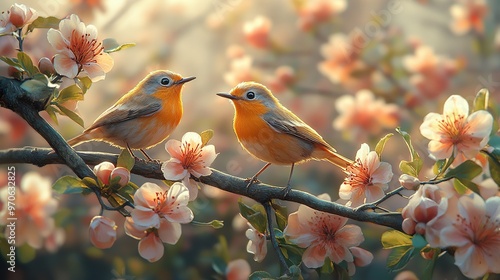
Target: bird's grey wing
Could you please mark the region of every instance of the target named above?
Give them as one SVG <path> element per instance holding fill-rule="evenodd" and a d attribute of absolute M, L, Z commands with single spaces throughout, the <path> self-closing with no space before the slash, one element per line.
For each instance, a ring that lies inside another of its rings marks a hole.
<path fill-rule="evenodd" d="M 292 114 L 291 117 L 286 118 L 280 114 L 272 113 L 267 113 L 264 118 L 264 119 L 271 128 L 278 132 L 292 135 L 306 141 L 310 143 L 314 143 L 323 145 L 334 151 L 336 150 L 328 144 L 317 132 L 308 125 L 301 120 L 296 116 Z"/>
<path fill-rule="evenodd" d="M 140 98 L 136 98 L 135 102 L 130 102 L 123 104 L 116 104 L 105 111 L 100 115 L 90 127 L 84 131 L 89 131 L 96 128 L 111 124 L 121 123 L 132 119 L 149 116 L 159 111 L 162 107 L 161 100 L 157 98 L 149 96 L 145 97 L 143 96 Z"/>

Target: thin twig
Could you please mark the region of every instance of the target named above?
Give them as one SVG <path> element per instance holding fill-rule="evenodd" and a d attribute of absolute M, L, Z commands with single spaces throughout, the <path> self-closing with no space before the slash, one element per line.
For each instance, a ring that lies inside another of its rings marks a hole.
<path fill-rule="evenodd" d="M 276 237 L 274 233 L 271 202 L 269 201 L 265 203 L 263 203 L 263 205 L 266 211 L 267 221 L 270 240 L 278 256 L 278 258 L 285 272 L 285 274 L 289 275 L 290 271 L 282 252 L 276 239 Z"/>
<path fill-rule="evenodd" d="M 400 191 L 404 189 L 405 188 L 401 186 L 387 193 L 385 196 L 378 200 L 372 203 L 370 203 L 364 204 L 356 208 L 355 211 L 364 211 L 368 209 L 374 210 L 375 209 L 379 209 L 385 212 L 390 213 L 390 211 L 384 208 L 378 206 L 378 205 L 394 195 L 399 194 Z"/>

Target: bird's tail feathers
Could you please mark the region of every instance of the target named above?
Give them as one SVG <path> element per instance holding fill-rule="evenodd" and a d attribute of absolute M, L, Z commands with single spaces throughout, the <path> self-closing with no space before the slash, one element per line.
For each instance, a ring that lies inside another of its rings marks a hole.
<path fill-rule="evenodd" d="M 93 140 L 93 137 L 89 134 L 83 133 L 85 134 L 81 134 L 67 141 L 67 142 L 70 146 L 74 147 L 83 143 Z"/>
<path fill-rule="evenodd" d="M 344 171 L 346 170 L 348 166 L 353 164 L 353 160 L 352 160 L 341 155 L 337 153 L 332 151 L 327 151 L 329 152 L 327 156 L 328 157 L 325 157 L 326 160 L 340 168 Z"/>

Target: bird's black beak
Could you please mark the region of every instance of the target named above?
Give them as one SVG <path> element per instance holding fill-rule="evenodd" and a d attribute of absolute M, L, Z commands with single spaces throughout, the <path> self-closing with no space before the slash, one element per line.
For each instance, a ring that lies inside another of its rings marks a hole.
<path fill-rule="evenodd" d="M 218 97 L 219 96 L 233 100 L 239 99 L 235 96 L 230 94 L 224 93 L 217 93 Z"/>
<path fill-rule="evenodd" d="M 177 84 L 182 84 L 193 80 L 197 77 L 186 77 L 188 78 L 183 78 L 180 80 L 175 83 Z"/>

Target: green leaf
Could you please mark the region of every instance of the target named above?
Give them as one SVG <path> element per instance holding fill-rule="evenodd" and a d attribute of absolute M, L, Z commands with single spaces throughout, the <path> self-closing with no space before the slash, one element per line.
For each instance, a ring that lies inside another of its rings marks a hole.
<path fill-rule="evenodd" d="M 118 158 L 117 163 L 117 167 L 123 167 L 130 171 L 132 169 L 135 164 L 135 159 L 133 155 L 131 155 L 130 151 L 127 149 L 123 149 Z"/>
<path fill-rule="evenodd" d="M 226 269 L 227 266 L 225 261 L 219 257 L 214 257 L 212 260 L 212 267 L 217 274 L 221 275 L 225 275 Z"/>
<path fill-rule="evenodd" d="M 30 77 L 32 77 L 36 74 L 40 72 L 39 71 L 37 67 L 35 67 L 30 57 L 25 53 L 20 51 L 20 52 L 17 53 L 17 57 L 18 61 L 21 66 Z"/>
<path fill-rule="evenodd" d="M 263 271 L 255 271 L 250 275 L 248 279 L 251 280 L 255 280 L 272 279 L 276 279 L 272 277 L 272 275 L 267 272 Z"/>
<path fill-rule="evenodd" d="M 416 251 L 414 250 L 416 249 L 411 246 L 405 246 L 401 247 L 393 248 L 387 259 L 387 266 L 391 272 L 397 271 L 402 269 L 403 268 L 404 268 L 414 255 Z"/>
<path fill-rule="evenodd" d="M 384 249 L 388 249 L 400 247 L 405 246 L 411 246 L 412 244 L 412 240 L 411 236 L 396 230 L 390 230 L 385 232 L 384 232 L 381 237 L 381 241 Z"/>
<path fill-rule="evenodd" d="M 480 194 L 479 190 L 479 186 L 471 181 L 467 179 L 462 178 L 458 178 L 454 180 L 453 185 L 455 189 L 458 193 L 462 195 L 466 193 L 469 190 L 471 190 L 478 194 Z"/>
<path fill-rule="evenodd" d="M 51 28 L 58 29 L 61 19 L 52 16 L 46 17 L 42 17 L 40 16 L 32 22 L 27 28 L 27 33 L 31 32 L 36 28 Z"/>
<path fill-rule="evenodd" d="M 4 61 L 6 63 L 10 66 L 14 67 L 17 70 L 21 72 L 23 72 L 25 71 L 21 64 L 19 62 L 16 58 L 11 58 L 4 56 L 0 56 L 0 60 Z"/>
<path fill-rule="evenodd" d="M 59 113 L 61 112 L 56 108 L 52 106 L 47 106 L 45 109 L 45 110 L 54 122 L 57 126 L 58 125 L 58 121 L 56 113 L 56 112 Z"/>
<path fill-rule="evenodd" d="M 67 116 L 75 122 L 81 126 L 84 127 L 84 123 L 82 118 L 76 113 L 63 106 L 60 104 L 55 104 L 61 111 L 63 114 Z"/>
<path fill-rule="evenodd" d="M 379 157 L 380 158 L 386 143 L 394 134 L 393 133 L 389 133 L 381 139 L 380 140 L 377 144 L 375 148 L 375 150 Z"/>
<path fill-rule="evenodd" d="M 133 43 L 119 44 L 115 39 L 111 38 L 106 38 L 108 39 L 104 39 L 103 42 L 104 52 L 109 53 L 115 52 L 129 48 L 135 46 L 135 43 Z"/>
<path fill-rule="evenodd" d="M 53 102 L 58 103 L 63 103 L 67 101 L 73 100 L 77 100 L 79 101 L 84 100 L 83 93 L 82 89 L 78 86 L 75 84 L 73 84 L 61 90 L 57 96 L 53 101 Z"/>
<path fill-rule="evenodd" d="M 425 247 L 422 251 L 430 251 L 430 250 L 434 251 L 434 254 L 432 259 L 430 260 L 426 260 L 426 262 L 422 275 L 422 279 L 432 279 L 433 273 L 437 259 L 438 258 L 441 251 L 440 249 L 436 248 Z"/>
<path fill-rule="evenodd" d="M 53 184 L 53 186 L 52 187 L 54 191 L 60 194 L 80 194 L 86 192 L 90 190 L 87 185 L 86 185 L 78 178 L 71 176 L 64 176 L 60 178 Z"/>
<path fill-rule="evenodd" d="M 279 205 L 275 203 L 272 203 L 273 207 L 275 210 L 276 221 L 279 229 L 283 231 L 286 227 L 288 222 L 288 211 L 286 206 Z"/>
<path fill-rule="evenodd" d="M 238 202 L 239 207 L 241 215 L 258 231 L 261 233 L 265 233 L 266 232 L 267 224 L 267 220 L 264 209 L 263 209 L 262 205 L 258 204 L 251 207 L 243 203 L 242 199 L 241 198 Z"/>
<path fill-rule="evenodd" d="M 412 144 L 410 135 L 407 132 L 403 131 L 399 128 L 395 129 L 403 138 L 410 152 L 410 161 L 406 161 L 404 160 L 400 162 L 400 169 L 403 173 L 416 177 L 418 177 L 420 170 L 422 169 L 423 163 L 419 155 L 414 148 Z"/>
<path fill-rule="evenodd" d="M 471 180 L 476 177 L 480 174 L 482 173 L 482 167 L 470 160 L 467 160 L 455 168 L 451 169 L 450 169 L 445 173 L 445 177 L 451 177 L 460 179 L 464 179 Z"/>
<path fill-rule="evenodd" d="M 214 131 L 210 129 L 204 131 L 200 134 L 202 141 L 202 146 L 204 146 L 210 141 L 214 134 Z"/>
<path fill-rule="evenodd" d="M 85 76 L 81 77 L 75 78 L 75 80 L 78 85 L 81 89 L 84 95 L 86 93 L 89 88 L 90 88 L 92 84 L 92 80 L 87 76 Z"/>
<path fill-rule="evenodd" d="M 489 168 L 491 176 L 491 177 L 495 182 L 496 184 L 500 186 L 500 161 L 499 161 L 495 159 L 490 156 L 488 156 Z"/>
<path fill-rule="evenodd" d="M 473 103 L 473 112 L 481 110 L 486 110 L 488 109 L 489 101 L 489 93 L 488 89 L 484 88 L 477 93 Z"/>

